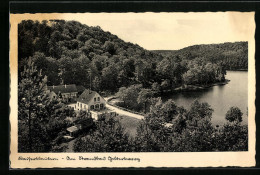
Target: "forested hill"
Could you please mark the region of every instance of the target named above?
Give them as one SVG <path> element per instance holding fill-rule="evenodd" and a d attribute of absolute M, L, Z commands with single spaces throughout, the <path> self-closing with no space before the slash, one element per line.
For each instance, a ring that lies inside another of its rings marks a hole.
<path fill-rule="evenodd" d="M 155 67 L 154 62 L 162 59 L 162 55 L 148 51 L 136 44 L 126 42 L 109 32 L 105 32 L 98 26 L 94 27 L 85 25 L 75 21 L 54 20 L 48 21 L 40 21 L 24 20 L 18 26 L 18 42 L 19 48 L 18 52 L 19 62 L 19 68 L 22 69 L 24 64 L 29 57 L 31 57 L 39 69 L 42 69 L 43 73 L 48 76 L 48 85 L 56 85 L 61 83 L 69 84 L 73 83 L 89 87 L 91 77 L 93 82 L 92 83 L 94 89 L 99 90 L 102 82 L 102 89 L 113 89 L 135 83 L 133 80 L 137 80 L 137 82 L 146 84 L 147 80 L 154 76 L 152 71 Z M 142 70 L 146 72 L 146 77 L 140 77 L 136 78 L 137 74 L 142 73 L 137 71 L 140 70 L 142 65 Z"/>
<path fill-rule="evenodd" d="M 158 54 L 153 54 L 152 52 L 148 51 L 136 44 L 133 44 L 129 42 L 125 42 L 116 36 L 108 32 L 103 31 L 99 26 L 88 26 L 75 21 L 54 20 L 38 22 L 40 21 L 27 20 L 22 22 L 18 25 L 19 39 L 19 59 L 24 58 L 31 56 L 36 52 L 41 52 L 45 54 L 45 56 L 52 57 L 56 59 L 59 59 L 65 56 L 75 59 L 83 55 L 87 56 L 88 58 L 93 59 L 96 55 L 100 55 L 110 57 L 114 55 L 119 55 L 123 57 L 131 57 L 152 58 Z"/>
<path fill-rule="evenodd" d="M 225 71 L 222 62 L 213 63 L 207 60 L 212 60 L 212 54 L 215 60 L 219 59 L 212 49 L 211 55 L 202 49 L 194 49 L 185 56 L 185 50 L 177 51 L 184 54 L 181 56 L 163 56 L 163 54 L 152 52 L 141 47 L 139 45 L 126 42 L 109 32 L 105 32 L 99 27 L 93 27 L 85 25 L 75 21 L 54 20 L 46 21 L 38 21 L 26 20 L 18 24 L 18 46 L 19 72 L 21 72 L 28 59 L 31 58 L 38 70 L 42 69 L 42 74 L 47 76 L 47 85 L 71 84 L 82 85 L 87 88 L 91 88 L 99 92 L 117 92 L 120 87 L 129 87 L 132 85 L 141 85 L 142 88 L 155 89 L 160 92 L 168 92 L 185 85 L 207 85 L 225 80 Z M 232 56 L 225 58 L 230 58 L 240 52 L 231 49 L 224 54 Z M 188 56 L 193 54 L 193 57 Z M 195 59 L 189 60 L 194 57 Z"/>
<path fill-rule="evenodd" d="M 231 70 L 248 69 L 248 42 L 237 42 L 233 43 L 227 42 L 229 43 L 218 44 L 196 45 L 191 46 L 178 50 L 156 50 L 152 51 L 155 53 L 159 53 L 164 56 L 178 56 L 184 59 L 189 59 L 187 60 L 198 58 L 202 58 L 213 63 L 215 63 L 222 62 L 224 67 L 228 70 Z"/>

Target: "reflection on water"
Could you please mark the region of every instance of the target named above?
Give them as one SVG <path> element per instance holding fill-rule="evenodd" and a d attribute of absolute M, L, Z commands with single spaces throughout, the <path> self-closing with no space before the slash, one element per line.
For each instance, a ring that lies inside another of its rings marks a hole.
<path fill-rule="evenodd" d="M 225 85 L 215 86 L 204 90 L 188 92 L 181 92 L 171 95 L 169 98 L 173 99 L 177 104 L 179 106 L 184 106 L 188 110 L 193 100 L 197 99 L 201 102 L 205 102 L 209 103 L 214 110 L 213 114 L 212 119 L 213 124 L 221 124 L 225 123 L 225 115 L 227 111 L 228 111 L 230 107 L 235 106 L 239 107 L 243 113 L 243 123 L 246 124 L 247 122 L 247 118 L 246 114 L 248 105 L 248 72 L 244 71 L 227 71 L 226 79 L 228 79 L 231 81 Z"/>

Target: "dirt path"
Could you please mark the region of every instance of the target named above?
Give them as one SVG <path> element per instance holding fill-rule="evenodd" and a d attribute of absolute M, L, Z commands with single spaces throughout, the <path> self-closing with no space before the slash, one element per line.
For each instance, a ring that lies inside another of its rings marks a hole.
<path fill-rule="evenodd" d="M 144 119 L 144 116 L 142 115 L 137 114 L 126 111 L 110 105 L 107 103 L 106 106 L 107 108 L 113 110 L 120 115 L 124 115 L 135 118 L 142 120 L 140 119 Z M 113 98 L 111 97 L 110 97 L 103 98 L 107 101 L 109 98 Z"/>
<path fill-rule="evenodd" d="M 68 149 L 67 147 L 66 152 L 75 152 L 73 150 L 73 146 L 76 139 L 72 140 L 71 141 L 67 143 L 68 145 Z"/>

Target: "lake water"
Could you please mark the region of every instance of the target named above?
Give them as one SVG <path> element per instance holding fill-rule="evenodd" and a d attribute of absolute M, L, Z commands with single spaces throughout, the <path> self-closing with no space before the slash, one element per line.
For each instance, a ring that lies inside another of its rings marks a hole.
<path fill-rule="evenodd" d="M 212 117 L 212 122 L 215 126 L 217 124 L 221 125 L 226 122 L 225 117 L 226 112 L 228 111 L 230 107 L 235 106 L 239 107 L 243 113 L 243 124 L 247 124 L 248 120 L 246 115 L 248 104 L 248 71 L 227 71 L 226 79 L 230 80 L 229 84 L 218 86 L 214 86 L 205 90 L 196 91 L 188 92 L 182 92 L 169 96 L 176 102 L 178 106 L 182 106 L 189 109 L 192 102 L 197 99 L 201 102 L 206 102 L 211 105 L 214 110 Z"/>

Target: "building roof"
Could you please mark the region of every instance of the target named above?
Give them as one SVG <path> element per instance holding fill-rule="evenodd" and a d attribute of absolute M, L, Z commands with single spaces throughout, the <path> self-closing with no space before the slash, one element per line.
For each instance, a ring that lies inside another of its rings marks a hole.
<path fill-rule="evenodd" d="M 74 121 L 76 122 L 74 123 L 79 125 L 80 124 L 84 126 L 84 127 L 88 127 L 92 125 L 93 123 L 93 119 L 91 118 L 83 118 L 85 119 L 81 119 Z"/>
<path fill-rule="evenodd" d="M 86 88 L 84 86 L 80 85 L 78 86 L 76 86 L 78 92 L 83 92 Z"/>
<path fill-rule="evenodd" d="M 58 96 L 57 95 L 55 92 L 51 91 L 46 93 L 48 94 L 46 95 L 50 98 L 53 98 L 54 96 Z"/>
<path fill-rule="evenodd" d="M 70 84 L 72 85 L 62 85 L 54 86 L 50 86 L 46 87 L 48 88 L 48 90 L 55 92 L 57 95 L 60 91 L 60 93 L 67 93 L 78 92 L 75 84 Z"/>
<path fill-rule="evenodd" d="M 67 131 L 72 132 L 70 133 L 75 132 L 79 130 L 78 127 L 74 126 L 70 126 L 72 127 L 67 128 Z"/>
<path fill-rule="evenodd" d="M 99 95 L 97 92 L 87 89 L 80 95 L 80 96 L 77 100 L 77 101 L 82 103 L 89 104 L 89 103 L 91 100 L 96 94 Z"/>
<path fill-rule="evenodd" d="M 164 126 L 168 128 L 173 126 L 173 124 L 171 123 L 165 123 Z"/>

